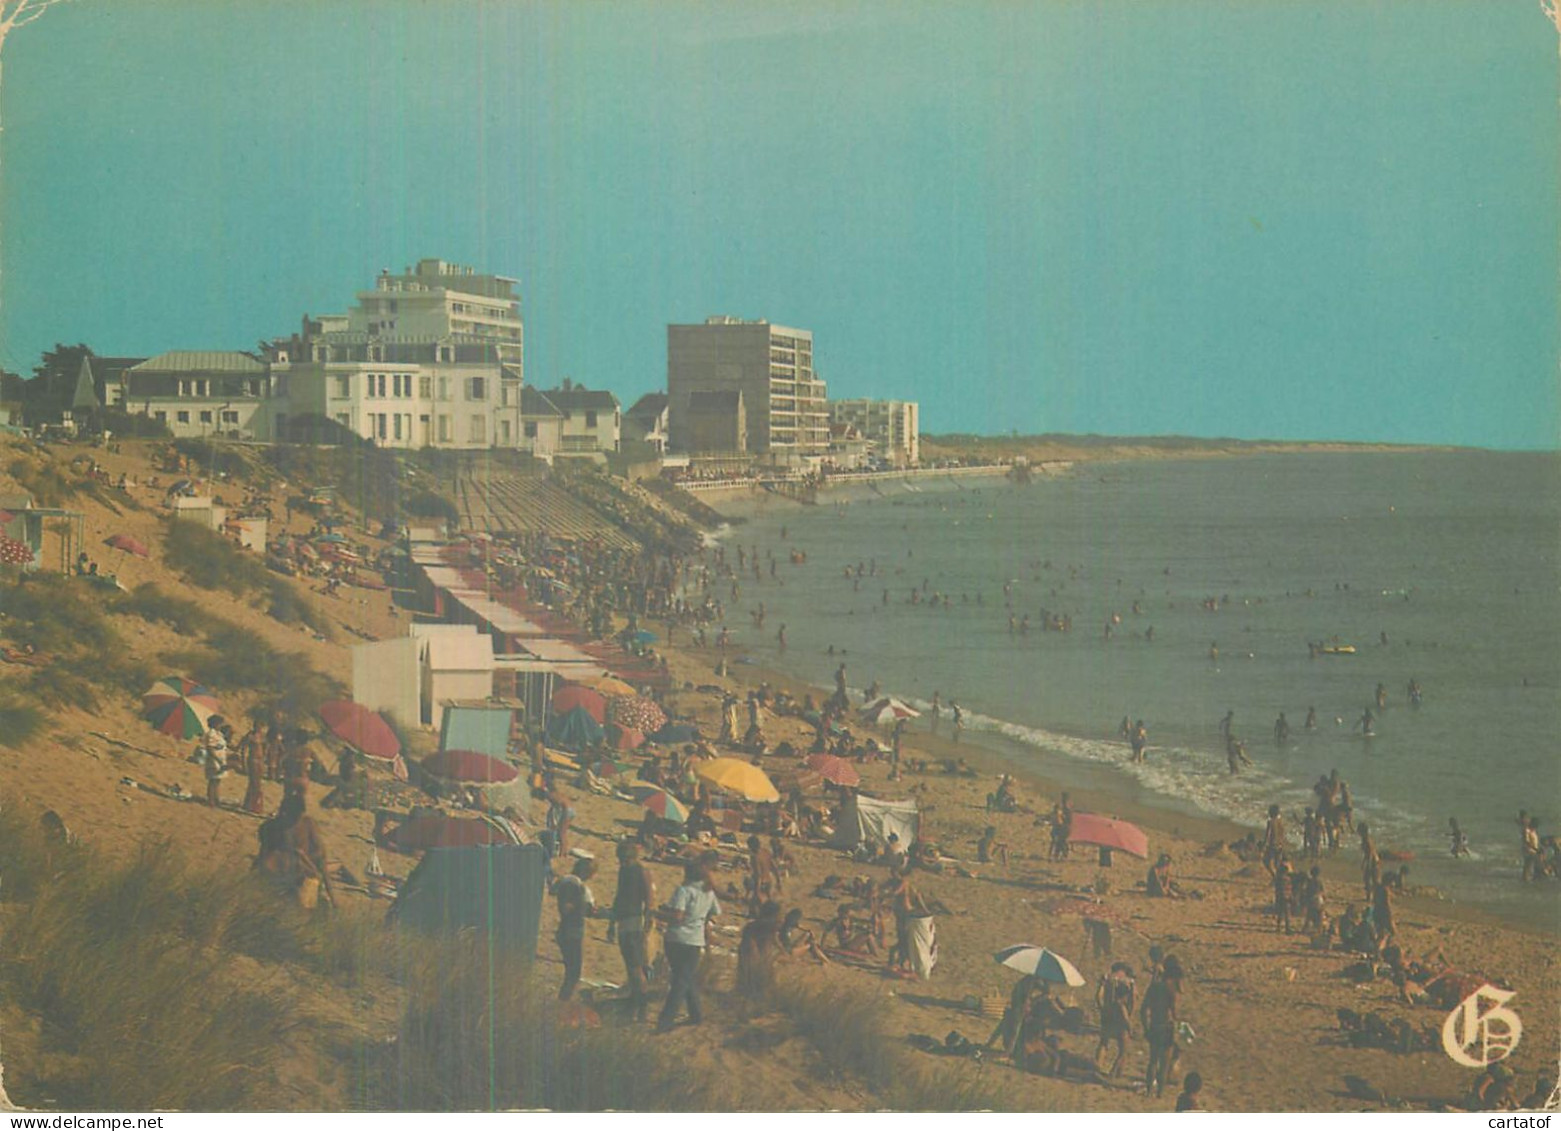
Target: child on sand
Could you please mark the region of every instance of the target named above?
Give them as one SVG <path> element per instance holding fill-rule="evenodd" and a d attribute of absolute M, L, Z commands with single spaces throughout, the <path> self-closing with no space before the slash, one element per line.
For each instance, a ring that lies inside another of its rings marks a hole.
<path fill-rule="evenodd" d="M 1182 1092 L 1176 1100 L 1175 1112 L 1182 1112 L 1202 1110 L 1199 1103 L 1199 1096 L 1203 1083 L 1200 1073 L 1194 1071 L 1188 1073 L 1184 1080 Z"/>

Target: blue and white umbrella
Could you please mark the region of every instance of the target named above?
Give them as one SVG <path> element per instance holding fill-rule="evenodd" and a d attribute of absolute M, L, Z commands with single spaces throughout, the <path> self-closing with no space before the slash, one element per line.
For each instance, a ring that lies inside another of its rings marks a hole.
<path fill-rule="evenodd" d="M 1047 948 L 1030 944 L 1019 944 L 1001 950 L 994 955 L 995 960 L 1000 964 L 1043 980 L 1073 987 L 1083 987 L 1086 983 L 1086 979 L 1071 962 Z"/>

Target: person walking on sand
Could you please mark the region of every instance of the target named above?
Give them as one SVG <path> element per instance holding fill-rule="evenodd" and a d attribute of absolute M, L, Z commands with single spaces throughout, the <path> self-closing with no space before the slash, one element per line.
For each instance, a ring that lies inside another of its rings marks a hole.
<path fill-rule="evenodd" d="M 203 766 L 207 790 L 206 795 L 206 803 L 212 808 L 219 808 L 221 781 L 227 774 L 228 741 L 223 728 L 213 726 L 208 731 L 202 742 L 202 748 L 204 753 Z"/>
<path fill-rule="evenodd" d="M 931 698 L 929 711 L 930 729 L 932 733 L 936 733 L 941 712 L 941 701 L 940 692 L 935 690 Z"/>
<path fill-rule="evenodd" d="M 964 713 L 957 700 L 950 699 L 950 707 L 953 721 L 952 736 L 953 742 L 958 743 L 964 728 Z"/>
<path fill-rule="evenodd" d="M 1143 720 L 1139 719 L 1131 730 L 1130 741 L 1134 763 L 1142 763 L 1146 761 L 1147 739 L 1147 730 Z"/>
<path fill-rule="evenodd" d="M 689 1023 L 697 1025 L 703 1020 L 698 988 L 698 969 L 705 952 L 707 923 L 719 915 L 721 910 L 706 865 L 698 860 L 685 865 L 684 882 L 674 893 L 666 913 L 669 926 L 666 935 L 666 953 L 671 968 L 669 993 L 658 1019 L 657 1032 L 667 1032 L 673 1027 L 679 1011 L 686 1006 Z"/>
<path fill-rule="evenodd" d="M 1274 875 L 1285 854 L 1286 844 L 1286 834 L 1279 804 L 1271 804 L 1268 810 L 1263 843 L 1262 865 L 1270 875 Z"/>

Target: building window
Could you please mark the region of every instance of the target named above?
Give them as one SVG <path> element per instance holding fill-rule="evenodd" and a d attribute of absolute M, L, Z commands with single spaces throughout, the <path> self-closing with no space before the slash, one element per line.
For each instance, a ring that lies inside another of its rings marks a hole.
<path fill-rule="evenodd" d="M 486 444 L 486 417 L 479 415 L 472 415 L 470 419 L 470 441 L 475 444 Z"/>
<path fill-rule="evenodd" d="M 442 376 L 438 378 L 438 400 L 447 402 L 450 398 L 449 378 Z"/>
<path fill-rule="evenodd" d="M 237 411 L 223 411 L 221 415 L 221 419 L 224 424 L 238 424 L 239 420 L 239 415 Z"/>
<path fill-rule="evenodd" d="M 188 410 L 178 410 L 176 413 L 176 423 L 187 424 L 190 422 L 190 415 Z"/>
<path fill-rule="evenodd" d="M 350 398 L 351 394 L 350 387 L 350 377 L 343 375 L 335 378 L 336 386 L 336 396 L 341 399 Z"/>
<path fill-rule="evenodd" d="M 366 381 L 366 395 L 372 398 L 375 394 L 375 375 L 371 374 L 365 375 Z"/>
<path fill-rule="evenodd" d="M 177 382 L 177 387 L 178 395 L 182 397 L 189 395 L 189 382 L 180 378 Z"/>
<path fill-rule="evenodd" d="M 393 431 L 394 439 L 399 440 L 403 439 L 403 419 L 402 414 L 394 414 L 393 423 Z"/>
<path fill-rule="evenodd" d="M 419 397 L 426 400 L 432 399 L 433 382 L 431 376 L 419 376 L 418 381 Z"/>
<path fill-rule="evenodd" d="M 378 396 L 382 398 L 386 396 L 386 375 L 380 373 L 377 378 L 377 382 Z"/>
<path fill-rule="evenodd" d="M 598 423 L 598 415 L 596 411 L 588 409 L 585 413 L 585 424 L 587 428 L 593 429 L 597 427 Z"/>
<path fill-rule="evenodd" d="M 162 410 L 158 410 L 153 413 L 154 419 L 162 423 L 166 423 L 167 417 L 166 411 Z"/>
<path fill-rule="evenodd" d="M 486 400 L 486 382 L 484 377 L 469 377 L 467 381 L 467 391 L 466 396 L 469 401 L 478 402 Z"/>
<path fill-rule="evenodd" d="M 536 421 L 527 421 L 523 423 L 523 433 L 526 438 L 531 439 L 536 439 L 538 434 L 538 426 Z"/>
<path fill-rule="evenodd" d="M 500 420 L 498 423 L 498 442 L 506 446 L 510 444 L 511 440 L 511 422 L 507 420 Z"/>
<path fill-rule="evenodd" d="M 447 443 L 451 441 L 451 417 L 447 414 L 441 414 L 438 418 L 438 441 Z"/>
<path fill-rule="evenodd" d="M 383 440 L 387 438 L 387 414 L 381 413 L 377 414 L 376 427 L 376 435 L 378 439 Z"/>

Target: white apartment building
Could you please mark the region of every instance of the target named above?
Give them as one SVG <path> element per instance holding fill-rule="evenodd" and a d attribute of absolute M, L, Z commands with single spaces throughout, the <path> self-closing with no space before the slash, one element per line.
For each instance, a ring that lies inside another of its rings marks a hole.
<path fill-rule="evenodd" d="M 829 447 L 829 424 L 825 385 L 813 368 L 813 335 L 810 331 L 773 324 L 764 319 L 748 320 L 715 315 L 701 324 L 668 326 L 669 446 L 678 451 L 691 451 L 689 402 L 691 394 L 724 391 L 740 392 L 745 418 L 747 450 L 782 462 L 820 455 Z"/>
<path fill-rule="evenodd" d="M 894 400 L 847 399 L 829 402 L 829 419 L 832 424 L 853 427 L 874 446 L 877 455 L 897 467 L 914 466 L 919 463 L 919 406 L 917 402 Z"/>
<path fill-rule="evenodd" d="M 522 425 L 523 335 L 514 280 L 427 258 L 398 277 L 382 272 L 373 291 L 359 292 L 357 305 L 345 315 L 305 317 L 300 334 L 271 343 L 270 364 L 277 401 L 272 418 L 275 439 L 303 438 L 323 420 L 386 448 L 525 448 Z"/>

